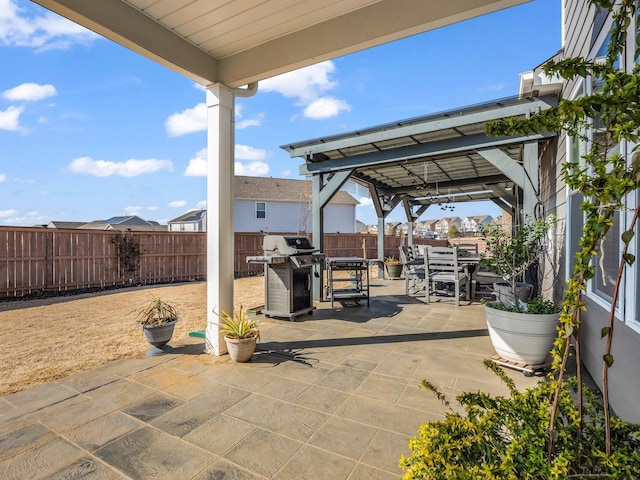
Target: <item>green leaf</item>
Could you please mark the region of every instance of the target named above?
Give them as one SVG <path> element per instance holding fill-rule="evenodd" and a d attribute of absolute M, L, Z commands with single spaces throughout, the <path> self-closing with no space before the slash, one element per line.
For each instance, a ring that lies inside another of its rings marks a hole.
<path fill-rule="evenodd" d="M 611 330 L 610 327 L 603 327 L 601 330 L 601 338 L 603 338 L 608 335 Z"/>
<path fill-rule="evenodd" d="M 621 236 L 623 241 L 626 245 L 628 245 L 634 236 L 634 231 L 630 230 L 623 232 Z"/>
<path fill-rule="evenodd" d="M 628 265 L 631 266 L 635 261 L 635 257 L 634 255 L 629 253 L 625 253 L 624 255 L 623 253 L 623 258 Z"/>
<path fill-rule="evenodd" d="M 614 359 L 612 355 L 610 354 L 605 354 L 603 357 L 603 359 L 607 366 L 608 367 L 610 368 L 614 362 Z"/>

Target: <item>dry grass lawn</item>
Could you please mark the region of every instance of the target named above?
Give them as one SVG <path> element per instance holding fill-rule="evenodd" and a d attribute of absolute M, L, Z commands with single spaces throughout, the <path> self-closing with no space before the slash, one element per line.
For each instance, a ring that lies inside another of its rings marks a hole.
<path fill-rule="evenodd" d="M 178 343 L 192 331 L 201 330 L 206 327 L 206 282 L 151 287 L 140 287 L 96 293 L 36 300 L 0 302 L 0 344 L 3 348 L 0 364 L 0 396 L 19 391 L 124 357 L 143 356 L 149 347 L 140 328 L 136 322 L 136 311 L 154 295 L 175 304 L 181 318 L 176 326 L 172 343 Z M 235 280 L 235 309 L 241 304 L 248 308 L 264 305 L 264 277 L 252 277 Z"/>

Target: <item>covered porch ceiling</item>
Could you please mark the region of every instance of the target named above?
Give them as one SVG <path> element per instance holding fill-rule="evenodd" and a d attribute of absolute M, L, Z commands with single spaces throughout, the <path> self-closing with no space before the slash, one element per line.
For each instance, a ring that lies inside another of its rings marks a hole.
<path fill-rule="evenodd" d="M 524 136 L 492 137 L 485 134 L 487 123 L 491 120 L 509 117 L 524 117 L 557 104 L 559 98 L 554 94 L 540 96 L 514 97 L 378 126 L 352 132 L 300 142 L 282 146 L 291 156 L 305 159 L 299 172 L 306 176 L 321 175 L 324 183 L 341 173 L 341 184 L 348 178 L 368 187 L 380 216 L 404 200 L 406 209 L 419 208 L 406 213 L 423 212 L 430 205 L 485 200 L 489 200 L 508 210 L 522 204 L 522 192 L 529 188 L 535 194 L 539 187 L 531 184 L 532 176 L 525 171 L 524 144 L 536 144 L 535 165 L 537 169 L 537 144 L 556 136 L 550 132 Z"/>
<path fill-rule="evenodd" d="M 219 83 L 232 87 L 237 87 L 316 63 L 530 1 L 524 0 L 272 0 L 31 0 L 37 3 L 205 86 Z"/>

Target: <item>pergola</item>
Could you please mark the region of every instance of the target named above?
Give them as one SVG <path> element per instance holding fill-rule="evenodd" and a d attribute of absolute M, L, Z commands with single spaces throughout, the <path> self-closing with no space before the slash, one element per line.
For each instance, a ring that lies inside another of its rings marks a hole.
<path fill-rule="evenodd" d="M 300 157 L 306 160 L 299 173 L 312 177 L 313 233 L 314 243 L 322 249 L 323 227 L 323 209 L 348 179 L 368 187 L 378 218 L 378 259 L 384 256 L 384 219 L 400 202 L 404 209 L 409 227 L 408 236 L 410 243 L 413 237 L 413 223 L 432 205 L 485 200 L 493 202 L 514 216 L 535 217 L 540 202 L 539 161 L 540 145 L 556 135 L 550 132 L 502 137 L 491 137 L 485 133 L 488 121 L 510 117 L 525 117 L 558 104 L 557 94 L 548 94 L 543 96 L 516 97 L 401 121 L 357 131 L 281 146 L 293 157 Z M 319 285 L 315 293 L 319 299 Z"/>
<path fill-rule="evenodd" d="M 31 0 L 185 76 L 206 87 L 208 114 L 208 161 L 207 306 L 208 312 L 207 345 L 214 355 L 225 353 L 225 346 L 212 309 L 231 311 L 233 307 L 233 233 L 234 117 L 234 97 L 255 94 L 258 81 L 282 73 L 484 14 L 526 2 L 531 0 L 305 0 Z"/>

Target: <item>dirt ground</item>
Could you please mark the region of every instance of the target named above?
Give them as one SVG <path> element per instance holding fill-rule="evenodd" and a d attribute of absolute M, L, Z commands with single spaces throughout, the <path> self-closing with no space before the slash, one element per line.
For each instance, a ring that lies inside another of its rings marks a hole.
<path fill-rule="evenodd" d="M 206 326 L 206 282 L 196 282 L 184 284 L 150 287 L 139 287 L 88 294 L 22 301 L 0 301 L 0 344 L 2 348 L 0 355 L 0 396 L 19 391 L 106 363 L 119 358 L 144 355 L 149 346 L 136 320 L 136 311 L 153 296 L 161 298 L 173 304 L 177 309 L 181 319 L 176 326 L 172 341 L 177 343 L 192 331 L 203 330 Z M 234 309 L 242 305 L 248 308 L 264 305 L 264 278 L 260 276 L 235 280 L 234 287 L 235 296 Z"/>

